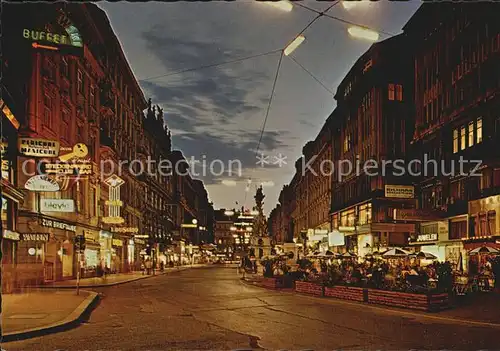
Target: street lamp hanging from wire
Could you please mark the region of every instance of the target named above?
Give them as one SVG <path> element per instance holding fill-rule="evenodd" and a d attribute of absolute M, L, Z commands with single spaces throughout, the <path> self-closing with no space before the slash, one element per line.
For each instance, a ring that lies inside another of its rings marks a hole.
<path fill-rule="evenodd" d="M 289 44 L 287 46 L 284 50 L 284 55 L 287 56 L 288 56 L 300 46 L 305 39 L 305 38 L 302 34 L 298 36 Z"/>
<path fill-rule="evenodd" d="M 293 4 L 286 0 L 281 0 L 283 1 L 266 1 L 262 3 L 264 3 L 286 12 L 291 12 L 293 8 Z"/>
<path fill-rule="evenodd" d="M 367 40 L 372 41 L 377 41 L 379 38 L 379 33 L 376 32 L 372 30 L 365 28 L 356 26 L 352 26 L 348 28 L 348 33 L 353 37 Z"/>

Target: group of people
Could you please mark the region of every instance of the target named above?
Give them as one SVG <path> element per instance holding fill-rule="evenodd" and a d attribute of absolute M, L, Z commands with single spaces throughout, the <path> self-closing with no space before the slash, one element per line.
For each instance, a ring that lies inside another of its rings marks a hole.
<path fill-rule="evenodd" d="M 370 286 L 376 288 L 388 288 L 398 286 L 402 288 L 417 289 L 422 289 L 431 288 L 436 285 L 438 280 L 437 267 L 437 263 L 433 263 L 425 266 L 406 260 L 391 262 L 392 264 L 384 260 L 368 259 L 361 263 L 354 260 L 342 260 L 330 262 L 324 260 L 306 270 L 310 277 L 316 276 L 320 279 L 326 280 L 333 284 L 343 283 L 361 286 Z"/>

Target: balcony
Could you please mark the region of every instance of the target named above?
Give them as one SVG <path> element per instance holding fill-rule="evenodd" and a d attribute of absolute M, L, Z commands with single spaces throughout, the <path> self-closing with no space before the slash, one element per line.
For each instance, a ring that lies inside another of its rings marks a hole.
<path fill-rule="evenodd" d="M 466 200 L 455 200 L 453 204 L 449 204 L 447 207 L 447 216 L 452 217 L 450 216 L 455 216 L 465 214 L 467 214 L 468 210 L 468 201 Z"/>

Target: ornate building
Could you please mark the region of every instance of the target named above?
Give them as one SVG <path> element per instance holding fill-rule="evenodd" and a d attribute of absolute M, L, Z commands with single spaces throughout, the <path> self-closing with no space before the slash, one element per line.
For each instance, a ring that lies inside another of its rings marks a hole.
<path fill-rule="evenodd" d="M 166 257 L 162 255 L 185 219 L 200 218 L 205 239 L 206 228 L 213 231 L 211 208 L 203 183 L 178 173 L 159 175 L 158 163 L 162 160 L 170 160 L 181 152 L 171 152 L 170 133 L 165 125 L 162 110 L 154 108 L 146 100 L 104 12 L 95 5 L 67 3 L 6 5 L 4 11 L 12 21 L 8 35 L 2 38 L 7 59 L 3 82 L 9 82 L 9 94 L 1 104 L 7 120 L 18 124 L 19 134 L 4 127 L 4 134 L 17 145 L 19 140 L 19 155 L 11 160 L 16 169 L 11 171 L 12 181 L 10 186 L 2 181 L 2 190 L 8 198 L 10 188 L 19 197 L 12 204 L 6 200 L 7 212 L 18 210 L 17 222 L 7 213 L 4 226 L 14 234 L 6 236 L 18 238 L 12 247 L 16 257 L 16 285 L 38 284 L 49 281 L 74 278 L 78 270 L 85 276 L 91 276 L 106 268 L 113 272 L 124 272 L 140 268 L 141 261 L 154 250 L 157 262 Z M 76 236 L 85 237 L 85 248 L 79 256 Z M 198 228 L 188 236 L 191 242 L 201 241 Z M 151 169 L 145 169 L 148 159 L 156 162 Z M 23 194 L 14 190 L 16 184 L 25 189 Z M 54 187 L 49 191 L 39 188 L 48 184 Z M 72 173 L 61 174 L 61 169 L 70 169 Z M 48 178 L 41 176 L 50 171 Z"/>

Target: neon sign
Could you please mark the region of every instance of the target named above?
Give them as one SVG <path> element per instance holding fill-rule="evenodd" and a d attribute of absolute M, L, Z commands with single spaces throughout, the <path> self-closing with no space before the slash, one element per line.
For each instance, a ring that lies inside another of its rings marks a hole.
<path fill-rule="evenodd" d="M 120 198 L 120 187 L 124 184 L 124 180 L 116 175 L 112 175 L 103 182 L 109 187 L 109 200 L 106 201 L 105 204 L 108 208 L 108 217 L 103 217 L 102 220 L 104 223 L 111 224 L 119 224 L 124 223 L 125 219 L 120 216 L 120 209 L 123 204 Z"/>
<path fill-rule="evenodd" d="M 55 51 L 62 50 L 67 51 L 71 48 L 77 50 L 69 50 L 76 55 L 81 55 L 83 51 L 83 40 L 79 31 L 72 23 L 64 12 L 60 11 L 60 15 L 57 19 L 57 26 L 59 30 L 40 30 L 28 28 L 24 28 L 22 34 L 24 38 L 32 42 L 32 47 L 36 49 L 42 49 Z"/>

